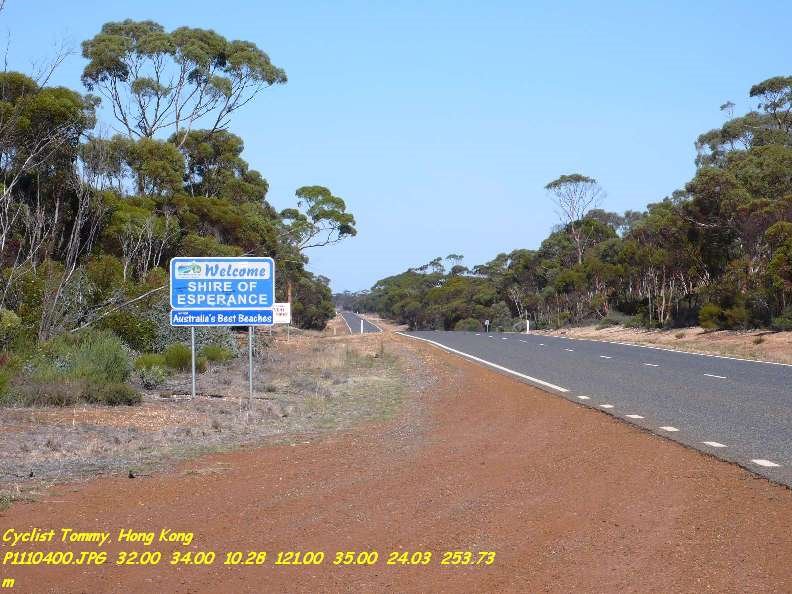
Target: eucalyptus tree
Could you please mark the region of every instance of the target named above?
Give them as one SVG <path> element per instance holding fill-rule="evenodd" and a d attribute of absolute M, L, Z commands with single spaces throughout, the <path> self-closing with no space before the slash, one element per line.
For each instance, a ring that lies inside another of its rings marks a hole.
<path fill-rule="evenodd" d="M 557 214 L 562 224 L 566 226 L 576 246 L 578 263 L 582 265 L 584 252 L 589 242 L 589 231 L 583 223 L 583 219 L 589 210 L 598 206 L 603 198 L 603 190 L 595 179 L 576 173 L 563 175 L 547 184 L 545 188 L 550 194 L 558 209 Z"/>
<path fill-rule="evenodd" d="M 250 41 L 229 40 L 212 30 L 184 27 L 167 32 L 162 25 L 152 21 L 136 21 L 128 19 L 120 22 L 109 22 L 103 25 L 99 33 L 82 44 L 82 56 L 88 60 L 82 75 L 82 81 L 89 91 L 95 91 L 109 102 L 114 117 L 130 138 L 153 138 L 158 132 L 171 131 L 176 135 L 176 144 L 180 146 L 187 140 L 189 132 L 197 122 L 206 120 L 211 131 L 227 128 L 232 114 L 252 100 L 262 89 L 287 82 L 286 72 L 272 63 L 268 55 Z"/>

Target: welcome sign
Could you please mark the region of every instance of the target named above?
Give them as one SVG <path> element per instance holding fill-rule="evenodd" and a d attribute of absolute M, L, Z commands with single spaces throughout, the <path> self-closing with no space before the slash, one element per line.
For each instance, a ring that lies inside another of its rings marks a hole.
<path fill-rule="evenodd" d="M 183 312 L 192 311 L 237 311 L 271 309 L 274 302 L 274 260 L 268 257 L 178 257 L 172 259 L 170 265 L 170 308 Z"/>

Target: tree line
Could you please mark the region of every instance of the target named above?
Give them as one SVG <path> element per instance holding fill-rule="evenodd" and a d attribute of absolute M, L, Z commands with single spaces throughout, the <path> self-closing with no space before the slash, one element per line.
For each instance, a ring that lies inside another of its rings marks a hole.
<path fill-rule="evenodd" d="M 35 75 L 5 70 L 0 75 L 0 306 L 20 319 L 38 341 L 91 325 L 108 328 L 138 347 L 141 335 L 164 323 L 168 260 L 174 256 L 272 256 L 278 265 L 278 299 L 292 301 L 294 321 L 303 328 L 322 328 L 334 312 L 327 279 L 307 272 L 305 249 L 335 242 L 355 234 L 355 221 L 342 199 L 323 186 L 309 185 L 296 189 L 294 207 L 277 212 L 267 200 L 268 181 L 242 158 L 243 139 L 227 130 L 234 115 L 264 90 L 287 82 L 286 71 L 273 64 L 268 55 L 251 42 L 227 39 L 214 31 L 185 27 L 169 31 L 153 21 L 107 22 L 94 37 L 82 43 L 84 92 L 50 84 L 51 67 Z M 96 116 L 100 105 L 113 117 L 110 134 Z M 64 59 L 60 55 L 53 60 L 53 67 Z"/>
<path fill-rule="evenodd" d="M 709 329 L 743 329 L 757 326 L 792 331 L 792 77 L 778 76 L 758 83 L 748 91 L 757 108 L 744 115 L 732 118 L 733 102 L 720 107 L 729 117 L 722 126 L 700 135 L 696 141 L 696 173 L 684 187 L 642 211 L 615 213 L 600 208 L 604 192 L 595 179 L 579 174 L 563 175 L 544 186 L 556 206 L 561 221 L 537 249 L 520 249 L 498 255 L 487 263 L 468 268 L 457 253 L 377 282 L 368 292 L 336 294 L 336 302 L 342 307 L 375 312 L 415 328 L 478 330 L 488 318 L 494 328 L 506 330 L 524 328 L 526 318 L 536 327 L 555 327 L 592 321 L 605 325 L 621 323 L 637 327 L 666 328 L 698 324 Z"/>

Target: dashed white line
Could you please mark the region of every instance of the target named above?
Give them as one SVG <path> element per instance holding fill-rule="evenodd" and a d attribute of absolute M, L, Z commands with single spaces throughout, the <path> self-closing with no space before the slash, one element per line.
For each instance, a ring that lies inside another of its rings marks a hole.
<path fill-rule="evenodd" d="M 644 419 L 645 417 L 635 414 L 628 414 L 624 416 L 627 418 L 634 419 Z"/>
<path fill-rule="evenodd" d="M 702 443 L 705 445 L 715 448 L 723 448 L 727 447 L 726 445 L 718 442 L 712 441 L 704 441 L 700 443 Z"/>
<path fill-rule="evenodd" d="M 565 350 L 571 352 L 572 352 L 575 350 L 573 349 L 566 348 Z"/>
<path fill-rule="evenodd" d="M 752 459 L 751 462 L 757 465 L 764 467 L 779 467 L 780 465 L 776 463 L 766 459 Z"/>
<path fill-rule="evenodd" d="M 543 343 L 539 343 L 539 346 L 545 346 L 545 344 Z"/>
<path fill-rule="evenodd" d="M 610 356 L 600 355 L 600 358 L 609 359 L 613 358 Z"/>
<path fill-rule="evenodd" d="M 598 406 L 602 407 L 600 408 L 609 409 L 614 408 L 614 405 L 610 404 L 602 404 Z"/>
<path fill-rule="evenodd" d="M 721 379 L 727 379 L 726 376 L 717 375 L 706 373 L 702 374 L 705 376 Z"/>
<path fill-rule="evenodd" d="M 659 429 L 669 432 L 675 432 L 679 431 L 679 429 L 675 427 L 671 426 L 660 426 Z"/>
<path fill-rule="evenodd" d="M 502 337 L 502 340 L 508 340 L 508 338 L 506 337 Z"/>
<path fill-rule="evenodd" d="M 576 398 L 583 400 L 589 400 L 590 398 L 590 396 L 582 395 L 580 395 Z"/>
<path fill-rule="evenodd" d="M 525 340 L 519 339 L 519 341 L 523 343 L 527 343 L 527 341 Z"/>
<path fill-rule="evenodd" d="M 653 367 L 659 367 L 659 365 L 657 364 L 647 363 L 643 363 L 643 365 Z"/>

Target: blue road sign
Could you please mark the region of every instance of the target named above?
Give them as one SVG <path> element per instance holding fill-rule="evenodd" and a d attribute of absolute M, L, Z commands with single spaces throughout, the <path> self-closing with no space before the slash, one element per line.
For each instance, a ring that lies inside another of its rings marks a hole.
<path fill-rule="evenodd" d="M 268 257 L 175 257 L 170 262 L 170 304 L 172 309 L 180 312 L 197 311 L 215 312 L 228 311 L 235 312 L 264 310 L 273 307 L 275 290 L 274 283 L 275 268 L 273 259 Z M 245 323 L 240 325 L 253 325 Z"/>
<path fill-rule="evenodd" d="M 260 310 L 232 310 L 210 311 L 170 310 L 170 326 L 269 326 L 274 324 L 273 310 L 268 309 Z"/>

